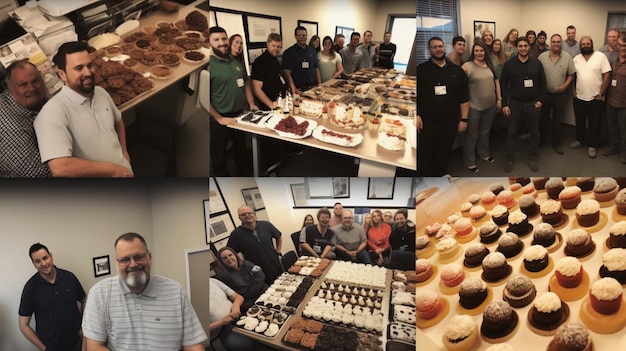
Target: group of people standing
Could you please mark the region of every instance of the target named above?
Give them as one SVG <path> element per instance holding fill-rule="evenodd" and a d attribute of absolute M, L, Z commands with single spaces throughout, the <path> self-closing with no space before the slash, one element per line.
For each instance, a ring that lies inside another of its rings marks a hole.
<path fill-rule="evenodd" d="M 608 156 L 619 154 L 621 163 L 626 163 L 626 81 L 622 82 L 621 64 L 626 60 L 626 47 L 622 48 L 619 43 L 626 43 L 626 34 L 612 27 L 607 33 L 607 45 L 596 51 L 591 37 L 585 35 L 576 42 L 576 28 L 571 24 L 567 29 L 567 39 L 563 40 L 560 34 L 552 34 L 548 43 L 546 32 L 540 31 L 538 36 L 531 30 L 519 38 L 517 29 L 511 29 L 504 40 L 494 39 L 491 31 L 485 30 L 472 46 L 469 59 L 464 63 L 465 41 L 461 36 L 453 39 L 453 51 L 446 59 L 444 42 L 436 36 L 429 40 L 430 60 L 418 66 L 418 173 L 425 176 L 439 176 L 447 174 L 447 168 L 457 132 L 464 132 L 463 161 L 467 169 L 475 173 L 479 171 L 475 156 L 489 163 L 496 162 L 490 153 L 489 138 L 496 114 L 501 113 L 508 120 L 504 172 L 513 170 L 518 139 L 528 139 L 528 167 L 536 173 L 539 169 L 539 146 L 549 143 L 557 154 L 564 155 L 562 136 L 568 105 L 573 100 L 577 139 L 570 144 L 572 150 L 586 145 L 588 157 L 595 158 L 599 147 L 605 142 L 611 147 L 602 154 Z"/>

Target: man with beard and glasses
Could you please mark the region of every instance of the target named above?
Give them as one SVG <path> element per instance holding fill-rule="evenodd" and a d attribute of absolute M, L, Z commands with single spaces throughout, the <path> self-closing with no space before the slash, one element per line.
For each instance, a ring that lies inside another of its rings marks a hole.
<path fill-rule="evenodd" d="M 270 286 L 278 276 L 282 274 L 283 270 L 279 256 L 281 255 L 282 241 L 281 232 L 274 225 L 267 221 L 261 221 L 257 220 L 256 215 L 251 207 L 243 205 L 237 211 L 242 224 L 231 233 L 227 245 L 236 252 L 244 255 L 244 259 L 249 261 L 261 267 L 265 275 L 265 282 Z"/>
<path fill-rule="evenodd" d="M 81 315 L 85 302 L 85 292 L 81 284 L 73 273 L 56 267 L 54 263 L 53 256 L 45 245 L 37 243 L 30 246 L 29 255 L 32 262 L 37 271 L 28 281 L 24 287 L 21 298 L 19 309 L 19 328 L 23 335 L 40 350 L 57 351 L 80 351 L 82 346 L 81 323 Z M 36 324 L 36 332 L 30 325 L 31 318 L 34 313 Z M 80 310 L 77 304 L 80 303 Z"/>
<path fill-rule="evenodd" d="M 446 174 L 452 151 L 453 144 L 457 131 L 462 132 L 466 130 L 469 112 L 469 96 L 468 77 L 460 66 L 454 64 L 446 59 L 444 41 L 438 37 L 431 37 L 428 42 L 431 58 L 417 67 L 417 103 L 418 159 L 418 167 L 417 171 L 420 176 L 442 176 Z"/>
<path fill-rule="evenodd" d="M 526 37 L 519 37 L 516 42 L 518 54 L 505 62 L 500 80 L 503 102 L 502 112 L 509 120 L 509 127 L 506 139 L 506 158 L 504 168 L 505 172 L 512 172 L 519 130 L 523 124 L 527 125 L 530 134 L 528 151 L 529 159 L 529 168 L 534 172 L 538 171 L 539 126 L 541 113 L 541 108 L 547 92 L 547 85 L 542 63 L 529 55 L 530 43 Z"/>
<path fill-rule="evenodd" d="M 204 351 L 203 343 L 207 336 L 191 304 L 189 297 L 180 283 L 158 275 L 151 273 L 152 259 L 145 240 L 142 236 L 136 233 L 127 233 L 120 236 L 115 242 L 115 246 L 118 276 L 105 279 L 98 282 L 90 289 L 84 314 L 82 325 L 87 351 L 112 350 L 141 350 Z"/>
<path fill-rule="evenodd" d="M 65 84 L 60 91 L 44 105 L 34 123 L 42 162 L 47 163 L 54 177 L 132 177 L 133 173 L 126 147 L 126 132 L 122 116 L 109 94 L 102 88 L 95 85 L 94 75 L 95 71 L 89 52 L 92 48 L 85 42 L 70 42 L 62 44 L 53 60 L 58 69 L 58 75 Z"/>
<path fill-rule="evenodd" d="M 336 259 L 336 255 L 334 251 L 337 243 L 337 238 L 329 225 L 331 213 L 326 207 L 319 209 L 317 213 L 318 224 L 304 227 L 301 232 L 299 240 L 300 244 L 300 252 L 304 255 L 308 255 L 320 258 Z"/>
<path fill-rule="evenodd" d="M 4 84 L 7 89 L 0 94 L 0 177 L 48 177 L 52 175 L 47 165 L 42 163 L 39 151 L 33 123 L 38 113 L 46 101 L 47 88 L 41 74 L 33 64 L 24 60 L 14 62 L 8 66 L 5 75 Z"/>
<path fill-rule="evenodd" d="M 214 26 L 209 29 L 209 40 L 212 51 L 209 64 L 210 80 L 210 108 L 209 112 L 211 117 L 210 128 L 210 149 L 211 167 L 216 176 L 227 176 L 231 175 L 228 169 L 226 153 L 229 140 L 233 145 L 234 157 L 238 170 L 237 175 L 241 176 L 248 175 L 251 171 L 252 160 L 246 146 L 246 133 L 226 126 L 237 123 L 236 119 L 243 111 L 247 104 L 250 110 L 258 110 L 254 100 L 250 81 L 244 68 L 239 61 L 234 59 L 230 54 L 230 48 L 228 36 L 224 28 Z"/>
<path fill-rule="evenodd" d="M 574 110 L 576 126 L 576 140 L 570 146 L 573 148 L 578 148 L 586 144 L 588 147 L 587 155 L 591 158 L 595 158 L 597 154 L 596 148 L 601 144 L 599 134 L 600 120 L 605 93 L 608 87 L 610 79 L 611 66 L 607 58 L 604 54 L 593 49 L 593 40 L 588 36 L 583 36 L 580 41 L 580 49 L 581 53 L 574 57 L 573 60 L 576 70 L 575 83 L 573 84 L 574 90 Z"/>

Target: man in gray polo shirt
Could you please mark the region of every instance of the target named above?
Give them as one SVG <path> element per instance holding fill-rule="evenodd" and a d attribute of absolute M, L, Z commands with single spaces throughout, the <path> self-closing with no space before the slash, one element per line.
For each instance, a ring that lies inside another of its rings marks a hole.
<path fill-rule="evenodd" d="M 360 33 L 354 31 L 351 35 L 350 43 L 340 51 L 344 68 L 344 75 L 349 76 L 363 67 L 363 53 L 357 47 L 360 41 Z"/>
<path fill-rule="evenodd" d="M 191 304 L 190 299 L 180 283 L 158 275 L 151 274 L 151 254 L 143 237 L 135 233 L 127 233 L 120 236 L 115 242 L 116 258 L 119 276 L 105 279 L 95 284 L 89 292 L 82 325 L 88 351 L 97 350 L 138 350 L 205 351 L 202 342 L 206 340 L 207 336 Z"/>
<path fill-rule="evenodd" d="M 349 261 L 356 261 L 360 263 L 372 263 L 370 256 L 366 250 L 367 244 L 367 236 L 362 226 L 353 224 L 353 214 L 351 210 L 342 210 L 342 223 L 331 228 L 334 233 L 335 233 L 337 242 L 335 250 L 335 253 L 338 259 Z"/>

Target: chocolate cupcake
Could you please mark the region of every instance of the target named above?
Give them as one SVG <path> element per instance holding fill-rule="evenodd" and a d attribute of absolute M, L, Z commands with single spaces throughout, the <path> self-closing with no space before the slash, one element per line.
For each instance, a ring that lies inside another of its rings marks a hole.
<path fill-rule="evenodd" d="M 622 220 L 612 225 L 609 231 L 608 246 L 610 248 L 626 248 L 626 221 Z"/>
<path fill-rule="evenodd" d="M 494 252 L 487 255 L 483 260 L 482 265 L 483 273 L 483 277 L 488 281 L 497 281 L 505 277 L 510 271 L 510 267 L 507 262 L 505 256 L 500 252 Z"/>
<path fill-rule="evenodd" d="M 506 232 L 512 232 L 520 236 L 528 233 L 531 229 L 528 219 L 527 215 L 519 210 L 517 210 L 509 215 L 509 226 Z"/>
<path fill-rule="evenodd" d="M 561 203 L 562 208 L 567 209 L 574 209 L 581 201 L 581 196 L 582 190 L 577 186 L 570 186 L 563 189 L 559 194 L 559 199 Z"/>
<path fill-rule="evenodd" d="M 532 326 L 541 330 L 548 331 L 556 329 L 566 320 L 569 314 L 569 308 L 565 307 L 566 306 L 560 299 L 558 295 L 552 292 L 546 292 L 537 297 L 534 302 L 532 309 L 530 312 L 530 323 Z"/>
<path fill-rule="evenodd" d="M 504 186 L 502 184 L 498 183 L 492 183 L 490 187 L 490 191 L 497 196 L 500 192 L 504 190 Z"/>
<path fill-rule="evenodd" d="M 593 188 L 594 192 L 594 199 L 600 202 L 604 202 L 613 200 L 617 194 L 619 190 L 619 186 L 616 180 L 612 178 L 602 178 L 597 180 Z"/>
<path fill-rule="evenodd" d="M 620 189 L 622 189 L 626 188 L 626 177 L 613 177 L 617 182 L 619 186 Z"/>
<path fill-rule="evenodd" d="M 576 186 L 578 186 L 581 190 L 581 191 L 585 192 L 593 190 L 593 188 L 595 184 L 595 177 L 578 177 L 576 180 Z"/>
<path fill-rule="evenodd" d="M 516 328 L 518 321 L 518 317 L 509 304 L 501 300 L 497 300 L 490 303 L 486 308 L 483 314 L 483 319 L 480 330 L 482 335 L 489 339 L 500 339 L 512 333 Z"/>
<path fill-rule="evenodd" d="M 543 222 L 548 223 L 554 225 L 559 224 L 563 219 L 563 214 L 560 202 L 550 199 L 540 204 L 540 211 Z"/>
<path fill-rule="evenodd" d="M 614 278 L 606 277 L 595 281 L 592 285 L 589 293 L 592 309 L 601 314 L 610 315 L 615 313 L 620 309 L 622 301 L 623 291 L 622 285 Z"/>
<path fill-rule="evenodd" d="M 534 217 L 539 211 L 539 206 L 535 201 L 534 197 L 530 195 L 522 195 L 518 202 L 521 212 L 522 212 L 528 216 L 526 217 Z"/>
<path fill-rule="evenodd" d="M 615 198 L 615 203 L 617 212 L 621 215 L 626 215 L 626 189 L 621 189 L 618 193 Z"/>
<path fill-rule="evenodd" d="M 534 185 L 537 190 L 544 190 L 545 188 L 546 183 L 549 179 L 549 177 L 534 177 L 533 176 L 532 181 Z"/>
<path fill-rule="evenodd" d="M 523 186 L 524 186 L 530 183 L 531 181 L 532 180 L 528 177 L 516 177 L 515 180 L 515 182 L 521 184 Z"/>
<path fill-rule="evenodd" d="M 560 351 L 591 351 L 591 338 L 586 327 L 584 325 L 577 323 L 570 323 L 561 326 L 557 330 L 553 340 L 550 344 L 549 350 Z"/>
<path fill-rule="evenodd" d="M 497 224 L 493 222 L 484 222 L 479 229 L 480 243 L 490 243 L 494 242 L 499 238 L 502 233 Z"/>
<path fill-rule="evenodd" d="M 540 245 L 533 245 L 525 250 L 524 255 L 523 263 L 525 268 L 530 272 L 538 272 L 544 269 L 548 266 L 549 261 L 549 257 L 546 248 Z"/>
<path fill-rule="evenodd" d="M 594 250 L 595 246 L 589 233 L 583 229 L 573 229 L 567 236 L 565 241 L 566 245 L 565 250 L 565 254 L 569 256 L 579 257 L 583 257 L 589 254 Z"/>
<path fill-rule="evenodd" d="M 583 268 L 580 262 L 576 258 L 567 256 L 569 257 L 564 257 L 558 260 L 555 266 L 555 274 L 558 284 L 563 287 L 568 289 L 576 287 L 581 284 L 583 277 Z"/>
<path fill-rule="evenodd" d="M 479 243 L 474 243 L 466 247 L 465 252 L 465 258 L 463 262 L 465 266 L 470 268 L 477 267 L 481 265 L 483 260 L 490 252 L 483 244 Z"/>
<path fill-rule="evenodd" d="M 547 223 L 541 223 L 536 226 L 534 231 L 532 245 L 540 245 L 544 247 L 548 247 L 555 243 L 556 239 L 555 231 L 551 224 Z"/>
<path fill-rule="evenodd" d="M 491 210 L 491 214 L 493 222 L 499 226 L 502 226 L 507 224 L 508 222 L 509 212 L 507 208 L 505 206 L 501 205 L 497 205 Z"/>
<path fill-rule="evenodd" d="M 626 249 L 620 248 L 615 248 L 608 251 L 602 256 L 602 260 L 603 264 L 600 268 L 599 272 L 601 277 L 610 277 L 614 278 L 622 284 L 626 284 Z"/>
<path fill-rule="evenodd" d="M 581 201 L 576 208 L 576 215 L 579 225 L 585 227 L 590 227 L 598 223 L 600 218 L 600 206 L 598 202 L 599 201 L 587 199 Z"/>
<path fill-rule="evenodd" d="M 503 297 L 513 308 L 520 308 L 526 306 L 532 302 L 536 295 L 536 289 L 532 281 L 527 277 L 521 274 L 516 274 L 509 279 L 505 286 L 503 293 Z"/>
<path fill-rule="evenodd" d="M 498 241 L 497 251 L 502 253 L 506 258 L 510 258 L 515 256 L 521 252 L 522 248 L 522 243 L 517 235 L 508 232 L 503 234 L 502 234 Z"/>
<path fill-rule="evenodd" d="M 473 309 L 477 307 L 484 302 L 487 297 L 487 286 L 485 282 L 477 278 L 469 278 L 462 283 L 459 290 L 459 302 L 462 307 L 468 309 Z"/>
<path fill-rule="evenodd" d="M 554 200 L 558 200 L 559 193 L 564 189 L 564 185 L 562 179 L 560 178 L 552 178 L 546 182 L 545 187 L 546 190 L 549 197 L 550 198 Z"/>

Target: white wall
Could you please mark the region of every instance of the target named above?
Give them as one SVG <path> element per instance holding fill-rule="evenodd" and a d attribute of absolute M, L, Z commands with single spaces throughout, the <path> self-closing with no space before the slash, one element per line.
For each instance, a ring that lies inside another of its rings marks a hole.
<path fill-rule="evenodd" d="M 175 279 L 185 286 L 184 250 L 205 245 L 202 200 L 208 198 L 208 183 L 206 179 L 195 180 L 150 182 L 141 180 L 58 180 L 46 181 L 6 180 L 0 183 L 0 222 L 2 226 L 0 252 L 0 264 L 3 280 L 0 289 L 0 350 L 37 350 L 21 334 L 17 326 L 19 301 L 24 283 L 36 272 L 28 256 L 28 249 L 33 243 L 40 242 L 48 246 L 58 267 L 70 270 L 77 276 L 86 291 L 99 280 L 110 276 L 95 278 L 93 273 L 92 257 L 110 255 L 112 275 L 116 275 L 114 241 L 121 234 L 132 231 L 143 235 L 154 254 L 154 272 Z"/>

